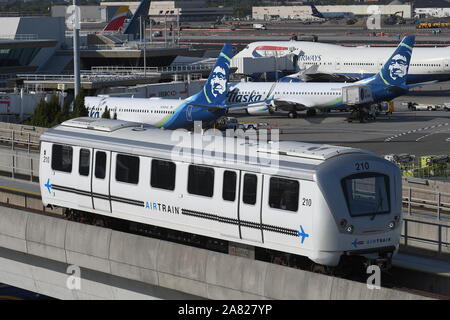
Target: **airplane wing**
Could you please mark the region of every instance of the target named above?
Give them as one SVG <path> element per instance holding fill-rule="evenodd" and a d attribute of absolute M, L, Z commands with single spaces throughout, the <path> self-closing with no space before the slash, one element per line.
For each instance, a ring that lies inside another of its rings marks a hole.
<path fill-rule="evenodd" d="M 244 109 L 256 107 L 264 107 L 272 104 L 273 99 L 265 99 L 267 100 L 260 101 L 253 103 L 241 103 L 235 104 L 219 105 L 215 106 L 207 105 L 203 105 L 190 103 L 189 105 L 200 107 L 207 109 L 211 111 L 215 111 L 223 109 L 243 110 Z"/>
<path fill-rule="evenodd" d="M 306 110 L 310 108 L 311 108 L 311 104 L 306 101 L 303 98 L 302 101 L 294 99 L 273 99 L 271 104 L 278 110 L 289 111 L 295 110 L 298 111 Z"/>
<path fill-rule="evenodd" d="M 414 88 L 423 86 L 436 83 L 439 81 L 437 80 L 432 80 L 434 81 L 423 82 L 421 83 L 409 84 L 406 86 L 410 89 L 413 89 Z"/>

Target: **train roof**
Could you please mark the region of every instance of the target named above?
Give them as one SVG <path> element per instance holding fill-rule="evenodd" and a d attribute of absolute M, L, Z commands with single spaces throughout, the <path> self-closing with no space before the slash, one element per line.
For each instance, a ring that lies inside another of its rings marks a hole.
<path fill-rule="evenodd" d="M 316 170 L 316 167 L 325 161 L 346 154 L 371 154 L 370 152 L 359 149 L 322 144 L 315 144 L 289 141 L 271 142 L 265 143 L 247 139 L 218 136 L 214 137 L 207 130 L 205 134 L 194 133 L 184 130 L 164 130 L 140 123 L 118 120 L 83 118 L 67 120 L 60 125 L 54 127 L 41 135 L 41 140 L 55 143 L 80 145 L 100 149 L 105 149 L 113 151 L 166 158 L 170 155 L 183 158 L 187 154 L 181 155 L 181 151 L 189 151 L 189 159 L 195 158 L 199 153 L 212 159 L 232 159 L 227 155 L 232 154 L 233 161 L 241 165 L 246 164 L 250 166 L 261 164 L 249 158 L 257 156 L 263 160 L 277 160 L 280 168 L 293 169 L 311 173 Z M 219 153 L 225 149 L 227 152 Z"/>

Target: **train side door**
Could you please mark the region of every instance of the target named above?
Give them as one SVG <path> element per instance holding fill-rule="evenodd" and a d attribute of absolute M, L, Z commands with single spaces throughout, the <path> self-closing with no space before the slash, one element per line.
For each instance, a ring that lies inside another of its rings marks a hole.
<path fill-rule="evenodd" d="M 239 215 L 241 235 L 243 240 L 247 240 L 261 242 L 263 241 L 262 237 L 261 208 L 263 176 L 260 174 L 241 171 L 239 207 Z"/>
<path fill-rule="evenodd" d="M 93 173 L 93 159 L 92 149 L 88 148 L 80 147 L 82 148 L 77 148 L 77 152 L 73 154 L 75 155 L 74 162 L 75 168 L 77 168 L 75 174 L 77 175 L 77 179 L 74 179 L 75 186 L 79 193 L 78 199 L 76 203 L 82 208 L 87 208 L 92 209 L 92 194 L 91 177 Z"/>
<path fill-rule="evenodd" d="M 110 185 L 111 156 L 111 152 L 107 151 L 100 150 L 94 149 L 94 161 L 92 181 L 92 186 L 93 208 L 96 210 L 111 212 L 110 195 L 109 185 Z"/>

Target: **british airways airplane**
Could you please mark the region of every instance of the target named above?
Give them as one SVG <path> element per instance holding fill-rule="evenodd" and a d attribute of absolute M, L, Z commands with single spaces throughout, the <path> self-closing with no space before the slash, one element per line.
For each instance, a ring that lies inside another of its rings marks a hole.
<path fill-rule="evenodd" d="M 108 109 L 110 115 L 119 120 L 122 120 L 145 123 L 158 127 L 167 129 L 186 128 L 192 128 L 195 121 L 201 121 L 207 124 L 212 122 L 225 115 L 228 109 L 244 109 L 250 106 L 265 106 L 269 100 L 262 100 L 255 103 L 239 103 L 230 105 L 226 103 L 227 89 L 227 84 L 229 77 L 232 54 L 232 45 L 225 44 L 202 90 L 196 94 L 184 100 L 178 99 L 144 98 L 104 97 L 85 97 L 85 105 L 88 111 L 88 117 L 99 118 Z"/>
<path fill-rule="evenodd" d="M 327 19 L 334 19 L 353 18 L 354 16 L 355 15 L 351 12 L 320 12 L 312 3 L 311 8 L 312 13 L 311 15 L 318 18 Z"/>
<path fill-rule="evenodd" d="M 392 52 L 392 47 L 372 47 L 368 46 L 352 47 L 347 47 L 339 45 L 314 42 L 298 41 L 266 41 L 251 43 L 244 49 L 235 55 L 233 60 L 247 57 L 282 56 L 289 54 L 297 55 L 297 79 L 304 82 L 345 81 L 355 81 L 370 77 L 377 73 Z M 435 81 L 445 81 L 450 80 L 450 47 L 420 47 L 414 49 L 406 84 L 428 83 Z M 261 74 L 253 74 L 248 76 L 258 78 Z M 287 79 L 292 82 L 292 76 Z"/>
<path fill-rule="evenodd" d="M 303 83 L 267 82 L 263 83 L 248 82 L 230 83 L 228 98 L 229 103 L 256 103 L 262 100 L 270 101 L 271 105 L 278 110 L 289 111 L 289 117 L 293 118 L 297 117 L 297 111 L 307 110 L 307 115 L 314 115 L 316 109 L 333 109 L 349 105 L 349 97 L 346 93 L 352 90 L 358 94 L 361 102 L 353 107 L 354 111 L 358 112 L 360 120 L 365 120 L 368 111 L 364 109 L 365 105 L 391 100 L 408 92 L 409 89 L 416 85 L 407 85 L 406 81 L 408 74 L 415 38 L 414 36 L 407 36 L 400 43 L 376 74 L 368 78 L 351 83 L 334 82 L 320 83 Z M 265 108 L 255 107 L 247 109 L 247 112 L 256 114 L 266 110 L 270 111 L 270 107 Z"/>

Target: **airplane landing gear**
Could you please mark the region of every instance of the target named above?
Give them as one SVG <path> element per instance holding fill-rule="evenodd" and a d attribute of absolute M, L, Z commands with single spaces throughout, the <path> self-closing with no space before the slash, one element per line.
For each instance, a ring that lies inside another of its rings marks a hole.
<path fill-rule="evenodd" d="M 291 111 L 288 113 L 288 117 L 291 118 L 297 118 L 298 116 L 297 112 L 295 111 Z"/>
<path fill-rule="evenodd" d="M 362 108 L 360 109 L 353 109 L 351 113 L 349 118 L 346 120 L 349 122 L 353 122 L 353 120 L 359 120 L 360 123 L 364 123 L 368 121 L 369 117 L 369 113 L 364 109 Z"/>
<path fill-rule="evenodd" d="M 306 116 L 311 117 L 316 115 L 317 113 L 316 109 L 308 109 L 306 113 Z"/>

